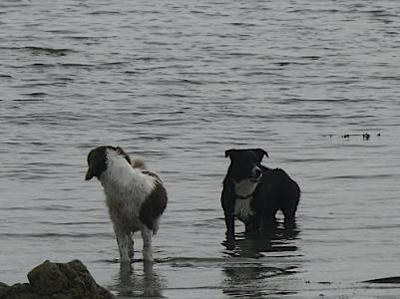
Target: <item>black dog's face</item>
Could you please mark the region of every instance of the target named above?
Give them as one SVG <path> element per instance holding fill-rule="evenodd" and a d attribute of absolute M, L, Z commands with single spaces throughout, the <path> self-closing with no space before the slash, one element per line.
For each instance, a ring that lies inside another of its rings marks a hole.
<path fill-rule="evenodd" d="M 130 165 L 131 161 L 129 157 L 121 147 L 107 146 L 100 146 L 90 151 L 87 158 L 88 165 L 88 169 L 86 175 L 85 180 L 89 180 L 95 177 L 100 178 L 101 174 L 107 169 L 107 151 L 115 151 L 119 155 L 123 156 L 127 160 Z"/>
<path fill-rule="evenodd" d="M 267 152 L 262 149 L 256 148 L 258 149 L 232 149 L 225 151 L 225 156 L 231 158 L 231 163 L 229 167 L 228 172 L 234 181 L 238 182 L 245 179 L 249 179 L 255 182 L 259 180 L 262 175 L 262 171 L 259 166 L 261 162 L 264 155 L 268 157 Z"/>

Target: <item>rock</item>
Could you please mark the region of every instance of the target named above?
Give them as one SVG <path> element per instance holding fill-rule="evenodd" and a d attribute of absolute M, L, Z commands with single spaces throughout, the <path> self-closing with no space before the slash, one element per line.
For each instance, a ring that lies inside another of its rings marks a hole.
<path fill-rule="evenodd" d="M 0 298 L 2 298 L 5 294 L 7 291 L 9 287 L 7 284 L 0 282 Z"/>
<path fill-rule="evenodd" d="M 77 299 L 110 299 L 115 298 L 111 293 L 97 284 L 83 263 L 78 260 L 74 260 L 67 263 L 53 263 L 47 260 L 33 269 L 28 273 L 28 277 L 29 283 L 23 284 L 16 284 L 12 286 L 8 286 L 0 283 L 0 299 Z"/>
<path fill-rule="evenodd" d="M 47 295 L 60 292 L 64 289 L 68 289 L 68 277 L 63 272 L 60 268 L 60 264 L 52 263 L 48 260 L 31 270 L 28 274 L 28 279 L 34 291 L 40 295 Z"/>
<path fill-rule="evenodd" d="M 3 294 L 0 290 L 0 298 L 3 299 L 40 299 L 40 296 L 34 293 L 28 283 L 18 283 L 11 286 L 7 287 L 3 289 L 4 293 Z"/>
<path fill-rule="evenodd" d="M 4 288 L 4 289 L 9 287 L 7 284 L 0 282 L 0 293 L 3 288 Z"/>

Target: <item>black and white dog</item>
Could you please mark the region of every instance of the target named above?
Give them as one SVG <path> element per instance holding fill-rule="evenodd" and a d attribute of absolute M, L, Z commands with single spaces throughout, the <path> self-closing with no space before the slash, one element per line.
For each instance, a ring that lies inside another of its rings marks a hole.
<path fill-rule="evenodd" d="M 159 225 L 159 219 L 166 207 L 167 203 L 167 193 L 159 176 L 145 169 L 144 163 L 139 161 L 132 165 L 130 157 L 126 154 L 122 148 L 110 146 L 100 146 L 90 151 L 87 158 L 88 166 L 87 174 L 85 179 L 89 180 L 96 176 L 103 186 L 110 217 L 112 221 L 119 249 L 121 263 L 125 263 L 129 262 L 133 256 L 133 243 L 132 234 L 141 230 L 143 241 L 143 261 L 153 261 L 152 252 L 152 236 L 157 232 Z"/>
<path fill-rule="evenodd" d="M 251 233 L 270 232 L 276 225 L 276 220 L 275 216 L 278 210 L 282 211 L 284 215 L 284 223 L 285 227 L 294 227 L 295 223 L 295 216 L 300 196 L 300 189 L 297 183 L 289 177 L 287 173 L 281 169 L 271 169 L 262 165 L 261 162 L 264 155 L 268 157 L 267 152 L 262 149 L 259 148 L 255 149 L 230 149 L 225 152 L 225 157 L 230 157 L 231 162 L 225 178 L 223 182 L 223 189 L 221 197 L 221 202 L 224 213 L 227 231 L 226 232 L 228 241 L 233 241 L 235 238 L 234 223 L 235 216 L 245 223 L 245 227 L 246 233 Z"/>

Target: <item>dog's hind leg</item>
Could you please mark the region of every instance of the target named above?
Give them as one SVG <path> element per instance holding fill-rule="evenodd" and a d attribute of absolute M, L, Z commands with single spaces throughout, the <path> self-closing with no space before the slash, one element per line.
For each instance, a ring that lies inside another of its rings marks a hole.
<path fill-rule="evenodd" d="M 143 256 L 144 262 L 151 262 L 153 261 L 152 250 L 152 237 L 153 233 L 152 230 L 151 230 L 144 225 L 141 231 L 143 242 Z"/>
<path fill-rule="evenodd" d="M 282 213 L 284 214 L 284 227 L 288 229 L 292 229 L 296 227 L 295 216 L 296 210 L 290 209 L 282 209 Z"/>
<path fill-rule="evenodd" d="M 292 229 L 296 227 L 295 216 L 300 197 L 301 192 L 299 187 L 297 183 L 288 177 L 285 184 L 286 188 L 281 201 L 280 202 L 280 209 L 284 215 L 284 224 L 285 228 Z"/>
<path fill-rule="evenodd" d="M 280 208 L 284 216 L 284 227 L 288 229 L 292 229 L 296 228 L 295 216 L 296 214 L 297 206 L 299 199 L 298 195 L 289 197 L 287 197 L 285 202 L 284 202 Z"/>
<path fill-rule="evenodd" d="M 134 254 L 134 247 L 133 234 L 129 234 L 129 248 L 128 255 L 129 253 L 129 257 L 132 261 Z"/>

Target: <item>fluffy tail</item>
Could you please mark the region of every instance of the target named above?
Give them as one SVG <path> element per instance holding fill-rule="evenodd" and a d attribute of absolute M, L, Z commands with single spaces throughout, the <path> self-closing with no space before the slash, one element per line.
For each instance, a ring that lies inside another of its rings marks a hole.
<path fill-rule="evenodd" d="M 144 161 L 145 160 L 139 159 L 134 159 L 132 162 L 132 167 L 135 168 L 142 170 L 146 170 L 146 165 Z"/>

